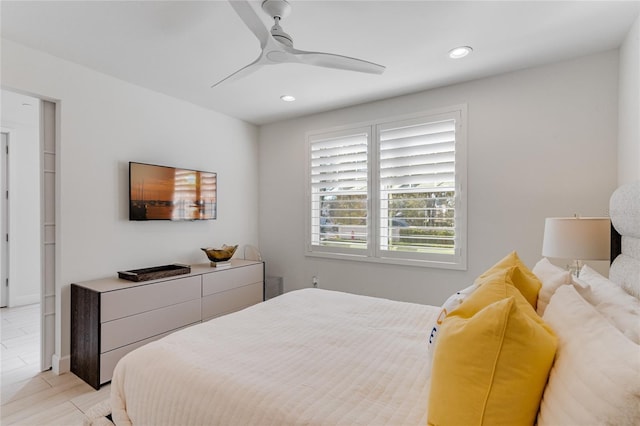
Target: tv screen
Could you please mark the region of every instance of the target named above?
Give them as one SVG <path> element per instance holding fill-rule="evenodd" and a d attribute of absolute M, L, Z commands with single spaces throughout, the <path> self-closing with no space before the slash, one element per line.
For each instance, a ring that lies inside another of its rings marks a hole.
<path fill-rule="evenodd" d="M 160 220 L 207 220 L 216 219 L 217 211 L 217 174 L 213 172 L 206 172 L 133 162 L 129 162 L 129 219 L 133 221 Z"/>

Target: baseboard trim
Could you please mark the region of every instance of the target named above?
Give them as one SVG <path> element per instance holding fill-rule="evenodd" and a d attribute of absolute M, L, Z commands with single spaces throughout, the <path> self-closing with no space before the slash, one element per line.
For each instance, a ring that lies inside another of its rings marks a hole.
<path fill-rule="evenodd" d="M 61 358 L 55 353 L 52 357 L 52 369 L 55 374 L 59 375 L 70 372 L 70 356 L 66 356 Z"/>
<path fill-rule="evenodd" d="M 15 307 L 33 304 L 37 304 L 41 302 L 40 294 L 36 293 L 35 294 L 23 295 L 24 296 L 12 297 L 10 294 L 9 300 L 9 307 Z"/>

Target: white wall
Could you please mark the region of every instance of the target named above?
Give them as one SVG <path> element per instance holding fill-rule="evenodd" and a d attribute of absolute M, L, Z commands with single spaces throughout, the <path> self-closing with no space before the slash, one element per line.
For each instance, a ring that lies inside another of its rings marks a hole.
<path fill-rule="evenodd" d="M 18 306 L 40 302 L 41 270 L 33 265 L 40 265 L 41 254 L 40 159 L 39 155 L 40 149 L 39 127 L 40 109 L 39 100 L 19 94 L 2 90 L 2 102 L 1 123 L 3 130 L 9 130 L 10 134 L 9 141 L 10 153 L 8 158 L 9 164 L 8 188 L 10 196 L 9 205 L 9 265 L 9 306 Z"/>
<path fill-rule="evenodd" d="M 56 357 L 66 366 L 69 353 L 69 283 L 114 275 L 117 271 L 176 262 L 199 263 L 207 261 L 199 247 L 227 244 L 258 244 L 257 131 L 255 126 L 125 82 L 2 39 L 2 85 L 58 101 L 59 126 L 56 249 Z M 218 172 L 218 220 L 197 222 L 128 222 L 128 161 L 138 161 Z"/>
<path fill-rule="evenodd" d="M 358 106 L 260 127 L 260 245 L 266 261 L 267 275 L 283 276 L 286 291 L 311 286 L 311 276 L 319 276 L 320 287 L 421 303 L 440 304 L 453 292 L 470 284 L 476 276 L 512 250 L 516 250 L 530 267 L 540 258 L 545 217 L 579 214 L 586 216 L 603 216 L 607 214 L 609 196 L 616 186 L 617 176 L 616 166 L 618 55 L 617 50 L 591 56 Z M 461 103 L 468 104 L 468 271 L 457 271 L 320 259 L 304 256 L 305 178 L 305 131 L 427 110 Z"/>
<path fill-rule="evenodd" d="M 618 147 L 618 183 L 622 184 L 640 180 L 640 16 L 634 23 L 620 48 L 619 93 L 619 124 Z"/>

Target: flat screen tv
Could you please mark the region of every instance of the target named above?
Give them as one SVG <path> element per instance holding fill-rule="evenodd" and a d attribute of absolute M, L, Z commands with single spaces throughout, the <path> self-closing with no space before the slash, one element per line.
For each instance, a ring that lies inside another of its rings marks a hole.
<path fill-rule="evenodd" d="M 129 162 L 129 220 L 134 221 L 161 220 L 185 221 L 217 219 L 217 174 L 213 172 L 207 172 L 133 162 Z"/>

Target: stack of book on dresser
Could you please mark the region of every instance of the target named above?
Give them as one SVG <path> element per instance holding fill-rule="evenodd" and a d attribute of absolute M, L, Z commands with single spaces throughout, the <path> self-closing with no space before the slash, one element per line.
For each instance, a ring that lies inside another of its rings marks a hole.
<path fill-rule="evenodd" d="M 210 264 L 211 266 L 216 268 L 217 269 L 223 269 L 230 268 L 231 266 L 231 261 L 229 260 L 227 261 L 221 261 L 215 262 L 211 261 Z"/>

